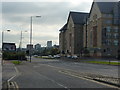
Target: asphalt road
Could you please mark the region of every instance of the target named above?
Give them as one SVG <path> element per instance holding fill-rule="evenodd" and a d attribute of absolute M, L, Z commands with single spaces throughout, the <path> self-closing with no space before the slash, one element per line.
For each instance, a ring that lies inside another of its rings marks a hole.
<path fill-rule="evenodd" d="M 87 79 L 84 78 L 76 75 L 76 73 L 80 74 L 80 73 L 84 75 L 85 74 L 91 74 L 102 75 L 114 77 L 118 77 L 118 68 L 117 66 L 103 65 L 91 64 L 75 62 L 64 61 L 60 60 L 52 59 L 44 59 L 32 58 L 32 62 L 30 63 L 29 61 L 25 62 L 24 62 L 20 65 L 16 65 L 17 70 L 17 74 L 16 77 L 12 78 L 11 81 L 16 83 L 18 89 L 19 88 L 64 88 L 67 90 L 71 90 L 71 88 L 114 88 L 110 85 L 109 85 L 99 82 Z"/>

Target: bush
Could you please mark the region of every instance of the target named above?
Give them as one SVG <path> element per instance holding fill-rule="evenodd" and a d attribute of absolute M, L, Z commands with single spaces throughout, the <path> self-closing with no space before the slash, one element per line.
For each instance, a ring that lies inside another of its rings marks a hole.
<path fill-rule="evenodd" d="M 3 59 L 6 60 L 26 60 L 26 54 L 23 52 L 18 52 L 14 51 L 14 52 L 9 51 L 5 51 L 4 53 L 3 51 Z"/>

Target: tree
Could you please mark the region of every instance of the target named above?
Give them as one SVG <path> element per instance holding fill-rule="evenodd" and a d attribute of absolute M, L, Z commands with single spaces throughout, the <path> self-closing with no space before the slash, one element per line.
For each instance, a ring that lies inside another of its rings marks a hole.
<path fill-rule="evenodd" d="M 59 49 L 55 48 L 51 49 L 50 53 L 51 55 L 55 55 L 60 53 Z"/>

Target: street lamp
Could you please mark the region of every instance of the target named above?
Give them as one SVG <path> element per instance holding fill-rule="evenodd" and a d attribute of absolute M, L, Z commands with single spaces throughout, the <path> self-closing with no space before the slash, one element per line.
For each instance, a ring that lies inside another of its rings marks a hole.
<path fill-rule="evenodd" d="M 4 31 L 2 31 L 2 59 L 1 63 L 3 66 L 3 47 L 4 35 Z M 12 30 L 7 30 L 5 31 L 10 32 Z"/>
<path fill-rule="evenodd" d="M 30 50 L 29 51 L 30 61 L 31 63 L 31 56 L 32 52 L 31 54 L 32 44 L 32 19 L 34 16 L 31 16 L 30 19 L 31 19 L 30 22 Z M 40 16 L 35 16 L 37 18 L 42 17 Z"/>

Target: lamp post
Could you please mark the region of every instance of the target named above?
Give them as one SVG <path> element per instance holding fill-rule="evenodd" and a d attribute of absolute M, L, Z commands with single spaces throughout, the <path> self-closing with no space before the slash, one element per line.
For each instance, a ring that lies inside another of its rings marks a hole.
<path fill-rule="evenodd" d="M 29 50 L 30 62 L 31 62 L 32 49 L 32 19 L 34 16 L 31 16 L 30 19 L 30 50 Z M 37 18 L 42 17 L 40 16 L 35 16 Z"/>
<path fill-rule="evenodd" d="M 1 63 L 3 66 L 3 47 L 4 35 L 4 31 L 2 31 L 2 59 Z M 7 30 L 7 32 L 10 32 L 10 30 Z"/>

